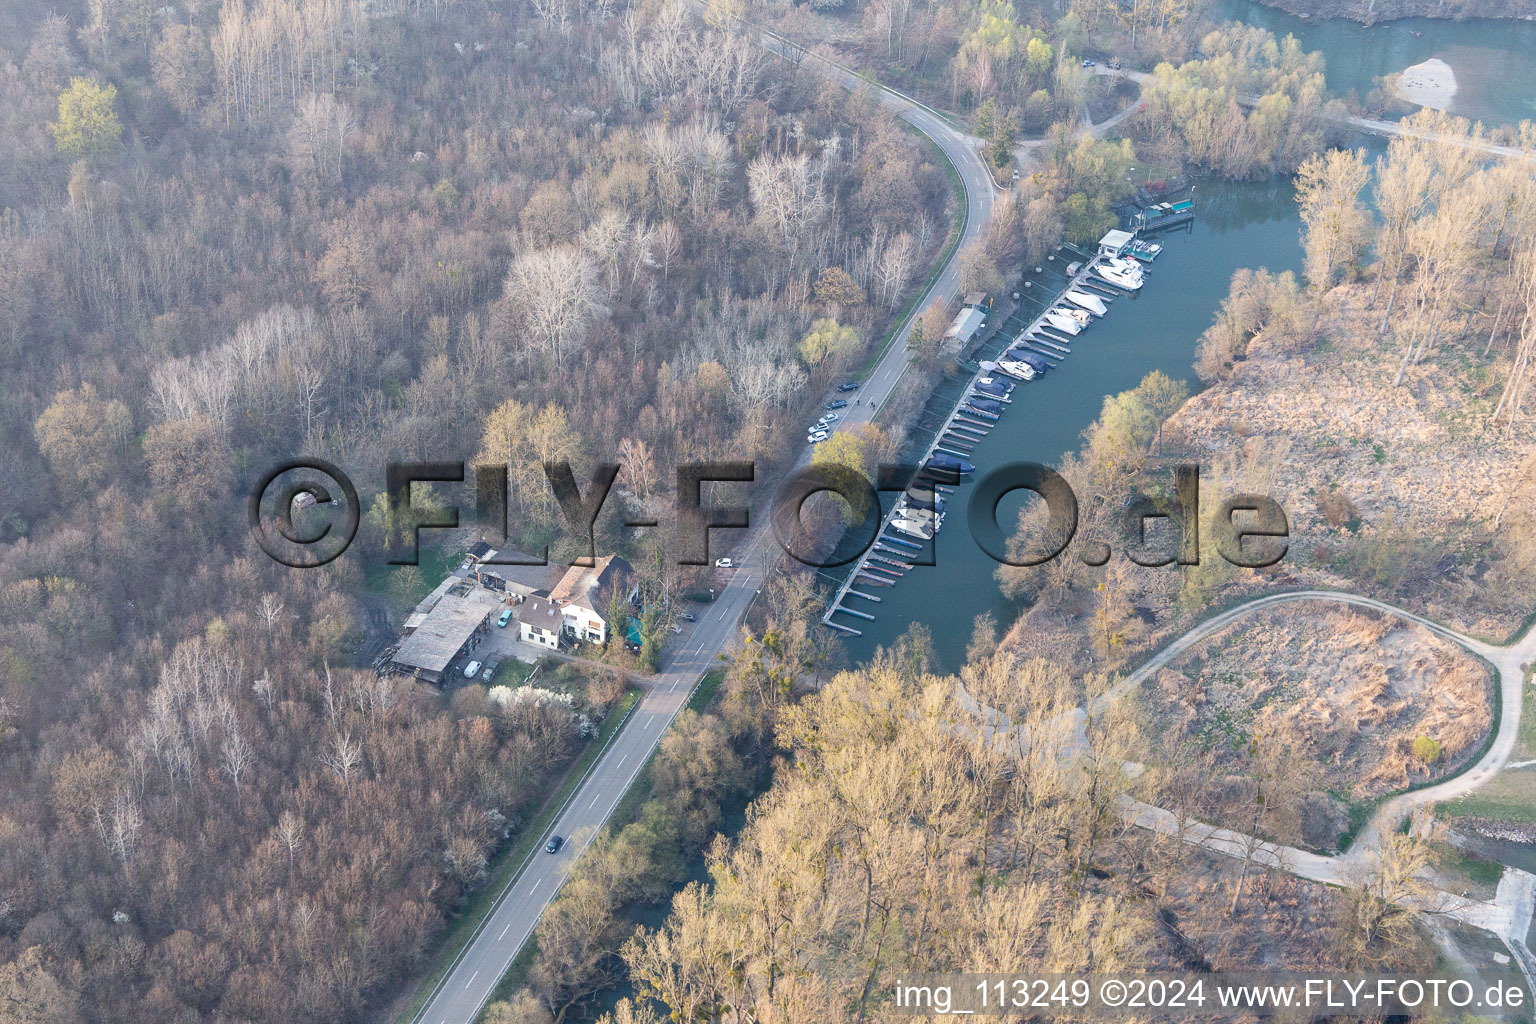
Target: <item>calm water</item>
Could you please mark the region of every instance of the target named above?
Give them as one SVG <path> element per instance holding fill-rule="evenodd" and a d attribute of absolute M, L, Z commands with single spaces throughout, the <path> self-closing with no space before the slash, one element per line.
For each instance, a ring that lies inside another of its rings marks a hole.
<path fill-rule="evenodd" d="M 1476 19 L 1464 21 L 1416 18 L 1380 23 L 1370 27 L 1342 19 L 1303 19 L 1264 6 L 1254 0 L 1222 0 L 1217 16 L 1263 27 L 1280 36 L 1294 34 L 1306 50 L 1321 50 L 1326 60 L 1326 81 L 1332 93 L 1365 97 L 1383 75 L 1394 73 L 1435 57 L 1451 66 L 1457 80 L 1457 91 L 1449 109 L 1453 113 L 1493 124 L 1510 124 L 1536 117 L 1536 21 Z"/>
<path fill-rule="evenodd" d="M 1073 340 L 1073 353 L 1041 379 L 1018 387 L 1000 422 L 970 457 L 981 475 L 994 466 L 1024 460 L 1054 465 L 1081 443 L 1081 432 L 1097 418 L 1104 396 L 1134 387 L 1154 369 L 1195 384 L 1191 367 L 1195 342 L 1226 293 L 1234 268 L 1264 266 L 1276 271 L 1299 269 L 1301 254 L 1293 193 L 1288 179 L 1253 183 L 1204 183 L 1196 189 L 1198 216 L 1191 230 L 1178 229 L 1157 238 L 1166 246 L 1139 294 L 1115 299 L 1109 313 Z M 878 616 L 874 623 L 839 615 L 837 620 L 863 630 L 864 636 L 845 638 L 854 661 L 869 658 L 877 645 L 889 644 L 913 621 L 923 621 L 932 629 L 941 670 L 956 670 L 963 661 L 975 615 L 990 611 L 1004 630 L 1019 610 L 1002 596 L 992 576 L 997 566 L 968 536 L 963 517 L 970 484 L 964 484 L 949 505 L 956 512 L 938 538 L 937 566 L 915 568 L 893 587 L 859 587 L 884 599 L 878 606 L 852 598 L 851 606 Z M 936 428 L 965 383 L 954 379 L 936 393 L 923 423 Z M 1042 275 L 1029 274 L 1026 279 L 1040 282 L 1027 291 L 1044 290 L 1053 297 L 1062 279 L 1051 270 L 1060 265 L 1061 257 Z M 998 520 L 1009 533 L 1028 492 L 1003 502 Z"/>
<path fill-rule="evenodd" d="M 1196 193 L 1198 215 L 1193 228 L 1160 237 L 1166 248 L 1139 295 L 1115 300 L 1109 314 L 1073 341 L 1073 354 L 1041 380 L 1019 387 L 999 424 L 969 457 L 981 474 L 1004 463 L 1023 460 L 1054 464 L 1081 444 L 1081 433 L 1097 418 L 1104 396 L 1131 388 L 1153 369 L 1194 383 L 1191 367 L 1195 343 L 1227 292 L 1232 272 L 1241 267 L 1300 270 L 1299 224 L 1289 180 L 1252 183 L 1203 183 Z M 1379 77 L 1435 57 L 1450 64 L 1459 81 L 1452 112 L 1502 125 L 1536 117 L 1536 22 L 1409 19 L 1367 28 L 1354 22 L 1296 18 L 1249 0 L 1223 0 L 1219 15 L 1297 36 L 1305 48 L 1324 52 L 1330 89 L 1339 94 L 1370 92 Z M 878 606 L 852 598 L 850 606 L 877 615 L 874 623 L 839 615 L 837 620 L 864 631 L 862 636 L 845 638 L 851 657 L 860 662 L 918 620 L 932 628 L 940 669 L 955 670 L 963 661 L 975 615 L 990 611 L 1004 630 L 1020 610 L 1001 596 L 993 575 L 996 566 L 963 530 L 965 486 L 949 506 L 958 513 L 938 538 L 937 566 L 913 569 L 893 587 L 860 587 L 883 598 Z M 936 391 L 923 425 L 938 427 L 966 382 L 956 379 Z M 1009 533 L 1026 491 L 1003 503 L 998 519 Z M 1053 293 L 1062 280 L 1051 271 L 1027 277 Z M 1379 140 L 1366 140 L 1367 148 L 1379 149 Z"/>

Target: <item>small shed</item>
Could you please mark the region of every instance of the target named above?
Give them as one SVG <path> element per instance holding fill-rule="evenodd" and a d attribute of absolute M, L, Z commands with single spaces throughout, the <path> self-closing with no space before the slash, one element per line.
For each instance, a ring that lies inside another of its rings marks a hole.
<path fill-rule="evenodd" d="M 984 291 L 975 291 L 965 295 L 963 305 L 974 309 L 985 310 L 991 310 L 992 302 L 990 295 Z"/>
<path fill-rule="evenodd" d="M 962 348 L 972 340 L 982 325 L 986 317 L 986 310 L 967 306 L 958 313 L 944 336 L 944 345 L 955 348 Z"/>

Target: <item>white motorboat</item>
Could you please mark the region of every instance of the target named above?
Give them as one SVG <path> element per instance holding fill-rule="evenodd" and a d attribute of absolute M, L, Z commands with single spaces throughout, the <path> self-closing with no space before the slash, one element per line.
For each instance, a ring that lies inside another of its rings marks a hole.
<path fill-rule="evenodd" d="M 1080 333 L 1083 328 L 1075 319 L 1063 315 L 1052 309 L 1044 315 L 1042 322 L 1066 334 L 1075 336 Z"/>
<path fill-rule="evenodd" d="M 1121 268 L 1113 266 L 1101 266 L 1094 269 L 1096 276 L 1119 288 L 1129 291 L 1137 291 L 1145 281 L 1139 271 L 1129 272 Z"/>
<path fill-rule="evenodd" d="M 1071 318 L 1084 328 L 1091 324 L 1092 318 L 1090 314 L 1084 310 L 1065 305 L 1059 305 L 1053 308 L 1052 312 Z"/>
<path fill-rule="evenodd" d="M 903 506 L 896 511 L 896 517 L 901 519 L 934 525 L 940 521 L 940 514 L 931 509 L 907 507 Z"/>
<path fill-rule="evenodd" d="M 915 520 L 910 520 L 902 518 L 893 518 L 890 524 L 891 528 L 904 534 L 924 540 L 931 540 L 935 534 L 932 527 Z"/>
<path fill-rule="evenodd" d="M 1010 359 L 999 360 L 999 370 L 1025 381 L 1033 380 L 1036 375 L 1035 369 L 1022 361 Z"/>
<path fill-rule="evenodd" d="M 1066 300 L 1096 316 L 1103 317 L 1107 312 L 1107 306 L 1102 298 L 1092 295 L 1079 289 L 1074 288 L 1068 290 L 1064 296 Z"/>

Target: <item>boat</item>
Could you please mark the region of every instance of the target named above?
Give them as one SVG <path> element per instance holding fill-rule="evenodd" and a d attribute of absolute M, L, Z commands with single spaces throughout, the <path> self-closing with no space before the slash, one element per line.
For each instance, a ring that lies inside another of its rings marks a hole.
<path fill-rule="evenodd" d="M 929 509 L 935 511 L 943 511 L 945 503 L 936 493 L 930 490 L 919 488 L 909 488 L 906 494 L 906 500 L 909 507 Z"/>
<path fill-rule="evenodd" d="M 931 540 L 935 534 L 932 527 L 917 521 L 898 518 L 893 518 L 890 523 L 890 528 L 906 535 L 919 538 L 923 540 Z"/>
<path fill-rule="evenodd" d="M 975 466 L 962 459 L 942 453 L 935 452 L 925 463 L 925 468 L 930 468 L 947 473 L 957 472 L 961 474 L 975 473 Z"/>
<path fill-rule="evenodd" d="M 1001 403 L 995 399 L 980 397 L 972 397 L 967 400 L 969 405 L 979 411 L 994 415 L 1000 415 L 1003 411 Z"/>
<path fill-rule="evenodd" d="M 1101 317 L 1107 313 L 1107 306 L 1103 299 L 1075 288 L 1069 290 L 1064 294 L 1064 298 L 1080 308 L 1086 310 L 1093 315 Z"/>
<path fill-rule="evenodd" d="M 1084 328 L 1092 323 L 1092 316 L 1086 311 L 1067 305 L 1057 305 L 1052 311 L 1058 314 L 1071 318 Z"/>
<path fill-rule="evenodd" d="M 1036 375 L 1035 369 L 1028 364 L 1018 360 L 1001 360 L 1000 367 L 1004 372 L 1009 373 L 1025 381 L 1033 380 Z"/>
<path fill-rule="evenodd" d="M 1039 374 L 1043 373 L 1049 368 L 1049 364 L 1043 355 L 1035 351 L 1024 349 L 1015 349 L 1008 352 L 1009 358 L 1028 364 Z"/>
<path fill-rule="evenodd" d="M 996 397 L 1000 400 L 1006 400 L 1015 385 L 1010 381 L 1005 381 L 999 378 L 988 377 L 980 378 L 974 382 L 973 388 L 976 392 L 986 395 Z"/>
<path fill-rule="evenodd" d="M 1130 256 L 1141 262 L 1151 264 L 1163 250 L 1162 244 L 1150 242 L 1138 239 L 1130 244 L 1125 251 Z"/>
<path fill-rule="evenodd" d="M 1013 400 L 1010 396 L 1004 393 L 990 391 L 973 386 L 967 397 L 968 401 L 992 401 L 1010 405 Z"/>
<path fill-rule="evenodd" d="M 1084 328 L 1074 319 L 1061 315 L 1053 309 L 1044 314 L 1043 322 L 1064 333 L 1075 336 Z"/>
<path fill-rule="evenodd" d="M 1111 265 L 1104 265 L 1095 269 L 1096 276 L 1119 288 L 1129 291 L 1137 291 L 1145 281 L 1140 271 L 1128 272 L 1123 268 Z"/>
<path fill-rule="evenodd" d="M 917 507 L 904 507 L 897 509 L 896 514 L 899 518 L 929 523 L 935 523 L 939 521 L 940 513 L 933 509 Z"/>
<path fill-rule="evenodd" d="M 1162 202 L 1143 209 L 1137 217 L 1137 231 L 1142 232 L 1155 232 L 1186 223 L 1194 219 L 1193 199 L 1186 199 L 1176 202 Z"/>

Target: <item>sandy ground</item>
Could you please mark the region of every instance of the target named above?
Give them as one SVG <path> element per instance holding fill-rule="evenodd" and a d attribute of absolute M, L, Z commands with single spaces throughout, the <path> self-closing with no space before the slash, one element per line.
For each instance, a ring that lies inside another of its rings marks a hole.
<path fill-rule="evenodd" d="M 1403 70 L 1399 79 L 1396 91 L 1398 98 L 1417 105 L 1443 111 L 1449 108 L 1457 91 L 1456 77 L 1451 66 L 1438 58 L 1432 58 Z"/>

